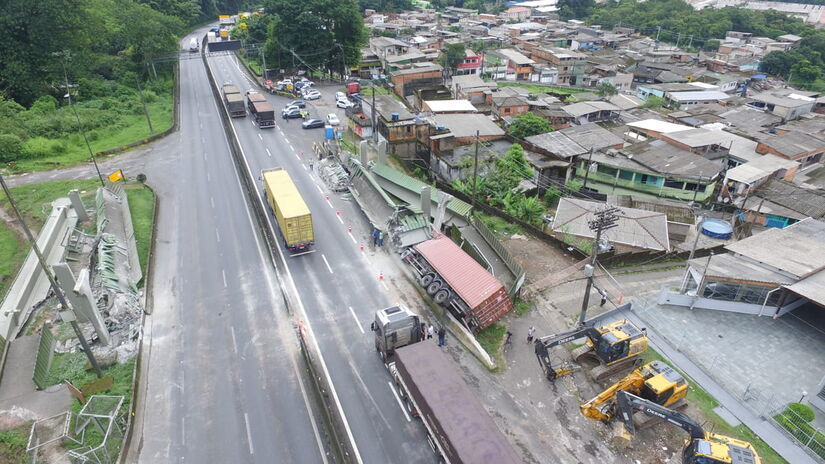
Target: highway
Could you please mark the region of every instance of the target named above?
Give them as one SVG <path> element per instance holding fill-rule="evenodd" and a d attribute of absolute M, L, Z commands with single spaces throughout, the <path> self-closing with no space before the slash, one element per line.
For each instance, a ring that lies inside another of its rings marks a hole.
<path fill-rule="evenodd" d="M 296 336 L 266 250 L 241 188 L 201 58 L 180 60 L 180 130 L 172 135 L 168 153 L 145 166 L 150 185 L 155 189 L 160 202 L 157 229 L 151 299 L 152 315 L 146 318 L 141 369 L 145 378 L 137 394 L 138 408 L 127 462 L 219 462 L 224 463 L 269 462 L 326 463 L 323 426 L 314 421 L 311 387 L 301 375 L 303 371 Z M 181 40 L 185 46 L 193 35 Z"/>
<path fill-rule="evenodd" d="M 375 352 L 369 328 L 375 310 L 392 304 L 386 282 L 379 280 L 380 270 L 360 248 L 369 238 L 369 226 L 354 203 L 330 192 L 308 165 L 313 158 L 312 143 L 323 139 L 323 129 L 301 130 L 299 119 L 288 122 L 280 118 L 280 110 L 290 99 L 276 96 L 268 96 L 276 112 L 277 128 L 260 130 L 250 117 L 233 119 L 249 168 L 256 176 L 263 169 L 278 166 L 288 171 L 313 214 L 316 242 L 314 253 L 284 258 L 307 319 L 306 323 L 315 335 L 351 434 L 357 446 L 356 460 L 367 463 L 403 462 L 408 463 L 430 463 L 436 460 L 427 442 L 421 421 L 410 419 L 401 408 L 386 371 Z M 243 90 L 255 86 L 243 72 L 233 56 L 215 56 L 208 58 L 217 83 L 231 82 Z M 343 122 L 343 110 L 337 110 Z M 259 195 L 263 195 L 263 187 L 259 185 Z M 270 211 L 270 224 L 275 223 Z M 323 118 L 317 110 L 312 113 Z"/>

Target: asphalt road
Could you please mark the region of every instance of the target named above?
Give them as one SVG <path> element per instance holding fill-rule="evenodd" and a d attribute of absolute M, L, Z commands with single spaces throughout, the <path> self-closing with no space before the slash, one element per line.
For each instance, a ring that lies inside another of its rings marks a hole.
<path fill-rule="evenodd" d="M 356 205 L 330 192 L 316 174 L 307 168 L 314 155 L 311 148 L 313 141 L 322 141 L 324 129 L 301 130 L 300 120 L 286 121 L 280 118 L 280 110 L 291 99 L 275 96 L 268 96 L 276 111 L 277 127 L 273 129 L 258 129 L 250 116 L 233 120 L 251 171 L 256 174 L 262 169 L 278 166 L 287 169 L 313 215 L 316 241 L 315 253 L 286 258 L 288 268 L 306 313 L 307 321 L 317 340 L 362 461 L 368 463 L 402 462 L 409 463 L 434 463 L 435 458 L 426 441 L 423 425 L 418 421 L 409 419 L 402 410 L 389 381 L 389 376 L 375 352 L 369 326 L 376 310 L 390 305 L 388 289 L 379 278 L 381 272 L 359 248 L 369 239 L 369 227 Z M 243 89 L 254 87 L 232 56 L 214 56 L 210 61 L 217 83 L 231 82 Z M 311 114 L 323 117 L 328 112 L 329 102 L 310 103 Z M 344 110 L 337 110 L 340 120 L 344 120 Z M 263 196 L 263 188 L 259 184 L 259 194 Z"/>
<path fill-rule="evenodd" d="M 181 103 L 181 130 L 163 142 L 171 145 L 164 156 L 153 156 L 144 168 L 160 199 L 152 295 L 153 314 L 147 320 L 144 339 L 143 385 L 138 393 L 138 412 L 128 462 L 285 462 L 308 463 L 325 462 L 322 446 L 323 427 L 313 421 L 310 387 L 302 380 L 297 342 L 261 238 L 245 202 L 201 59 L 189 59 L 180 61 Z M 187 45 L 191 36 L 181 40 Z"/>

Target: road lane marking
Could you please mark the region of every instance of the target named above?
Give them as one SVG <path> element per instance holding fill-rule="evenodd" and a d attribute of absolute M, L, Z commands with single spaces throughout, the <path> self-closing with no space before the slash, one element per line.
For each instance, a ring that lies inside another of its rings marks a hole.
<path fill-rule="evenodd" d="M 294 154 L 298 160 L 302 160 L 301 159 L 297 152 L 294 152 L 294 149 L 293 152 Z"/>
<path fill-rule="evenodd" d="M 207 170 L 207 181 L 211 181 L 211 177 L 209 172 Z"/>
<path fill-rule="evenodd" d="M 357 317 L 352 307 L 350 305 L 348 308 L 354 319 L 357 326 L 363 335 L 365 333 L 359 322 Z"/>
<path fill-rule="evenodd" d="M 272 154 L 270 150 L 268 149 L 270 148 L 266 148 L 266 151 L 269 157 L 272 157 Z"/>
<path fill-rule="evenodd" d="M 249 452 L 254 455 L 254 450 L 252 441 L 248 415 L 247 413 L 244 413 L 244 417 L 249 448 Z"/>
<path fill-rule="evenodd" d="M 215 207 L 214 201 L 213 197 L 210 197 L 210 201 L 212 209 L 216 208 Z"/>
<path fill-rule="evenodd" d="M 223 282 L 225 288 L 228 287 L 225 271 L 226 270 L 222 270 L 222 274 Z"/>
<path fill-rule="evenodd" d="M 236 354 L 238 351 L 237 346 L 236 337 L 234 329 L 234 326 L 230 326 L 231 335 L 233 348 L 233 350 Z"/>
<path fill-rule="evenodd" d="M 221 241 L 219 232 L 217 228 L 216 227 L 215 231 L 217 242 L 219 242 Z"/>
<path fill-rule="evenodd" d="M 344 223 L 340 215 L 336 215 L 337 218 L 341 224 L 345 224 Z"/>
<path fill-rule="evenodd" d="M 380 282 L 382 286 L 383 286 L 386 291 L 389 291 L 389 289 L 384 280 L 381 280 Z"/>
<path fill-rule="evenodd" d="M 315 185 L 316 187 L 321 194 L 323 194 L 324 193 L 320 186 L 316 184 Z"/>
<path fill-rule="evenodd" d="M 398 394 L 393 386 L 392 382 L 388 382 L 389 388 L 390 388 L 407 420 L 409 423 L 411 419 Z"/>
<path fill-rule="evenodd" d="M 203 157 L 206 162 L 208 159 L 208 155 L 205 151 L 203 154 Z"/>
<path fill-rule="evenodd" d="M 263 140 L 262 135 L 259 133 L 257 134 L 260 140 Z"/>
<path fill-rule="evenodd" d="M 321 254 L 322 258 L 326 265 L 330 273 L 332 274 L 334 273 L 327 259 L 324 254 Z"/>
<path fill-rule="evenodd" d="M 185 417 L 181 417 L 181 443 L 185 448 Z"/>
<path fill-rule="evenodd" d="M 357 244 L 357 240 L 354 237 L 352 233 L 353 232 L 348 232 L 349 237 L 350 237 L 354 244 Z"/>
<path fill-rule="evenodd" d="M 303 170 L 308 170 L 308 167 L 307 166 L 302 164 L 302 167 L 305 169 Z"/>
<path fill-rule="evenodd" d="M 316 422 L 313 414 L 308 414 L 315 437 L 317 446 L 321 452 L 320 455 L 324 464 L 329 464 L 324 451 L 324 448 Z M 293 358 L 293 365 L 295 372 L 300 374 L 296 376 L 298 380 L 301 392 L 307 411 L 311 411 L 311 408 L 306 390 L 298 367 L 294 357 Z"/>
<path fill-rule="evenodd" d="M 287 142 L 290 148 L 290 149 L 294 151 L 294 148 L 290 142 Z"/>

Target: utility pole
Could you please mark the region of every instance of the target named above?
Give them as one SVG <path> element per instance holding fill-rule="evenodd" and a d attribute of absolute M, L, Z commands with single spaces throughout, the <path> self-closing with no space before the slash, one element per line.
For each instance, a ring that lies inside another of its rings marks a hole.
<path fill-rule="evenodd" d="M 68 100 L 69 106 L 72 110 L 78 124 L 78 127 L 84 140 L 95 168 L 102 187 L 105 187 L 105 184 L 89 142 L 84 130 L 78 114 L 72 103 L 71 94 L 65 61 L 65 56 L 69 52 L 55 53 L 61 57 L 61 63 L 64 73 L 66 92 L 65 96 Z"/>
<path fill-rule="evenodd" d="M 591 251 L 590 264 L 585 266 L 585 274 L 587 277 L 587 282 L 582 304 L 580 316 L 578 323 L 580 326 L 584 324 L 589 303 L 589 297 L 593 284 L 596 267 L 599 244 L 602 233 L 607 230 L 617 226 L 619 209 L 611 206 L 595 212 L 595 219 L 587 221 L 589 228 L 596 233 L 595 240 Z"/>
<path fill-rule="evenodd" d="M 589 173 L 592 162 L 592 157 L 594 150 L 592 146 L 589 153 L 588 161 L 585 170 L 585 175 L 582 189 L 583 191 L 586 187 Z"/>
<path fill-rule="evenodd" d="M 681 32 L 679 32 L 677 36 L 676 48 L 678 48 L 681 37 Z"/>
<path fill-rule="evenodd" d="M 153 127 L 151 121 L 146 104 L 146 102 L 140 85 L 139 78 L 136 73 L 136 81 L 138 92 L 140 96 L 143 108 L 147 121 L 150 132 L 153 132 Z"/>
<path fill-rule="evenodd" d="M 67 311 L 72 311 L 61 288 L 50 271 L 36 241 L 24 220 L 2 175 L 0 175 L 0 184 L 13 210 L 25 233 L 38 260 L 41 269 L 49 281 L 50 285 L 60 304 Z M 75 319 L 69 322 L 70 323 L 86 355 L 98 378 L 102 376 L 100 368 L 90 348 Z"/>
<path fill-rule="evenodd" d="M 692 45 L 693 37 L 693 35 L 690 35 L 689 40 L 689 44 L 687 48 L 690 49 Z"/>
<path fill-rule="evenodd" d="M 373 142 L 377 148 L 377 124 L 376 113 L 375 100 L 375 96 L 376 90 L 373 82 L 371 85 L 372 94 L 371 99 L 372 100 L 371 109 L 372 136 Z"/>
<path fill-rule="evenodd" d="M 479 142 L 479 137 L 480 131 L 477 130 L 475 143 L 474 166 L 473 182 L 472 197 L 472 201 L 471 210 L 475 210 L 477 187 L 478 162 Z"/>

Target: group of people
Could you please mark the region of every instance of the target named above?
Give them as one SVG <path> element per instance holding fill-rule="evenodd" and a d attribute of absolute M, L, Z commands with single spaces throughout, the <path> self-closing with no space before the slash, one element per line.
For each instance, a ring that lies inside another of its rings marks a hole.
<path fill-rule="evenodd" d="M 383 232 L 376 229 L 372 232 L 373 244 L 375 247 L 379 247 L 383 246 L 384 237 L 384 233 Z"/>
<path fill-rule="evenodd" d="M 421 323 L 420 329 L 421 333 L 421 339 L 432 339 L 436 332 L 435 327 L 431 324 Z M 442 346 L 446 345 L 446 330 L 443 325 L 437 330 L 438 342 L 438 346 Z"/>

